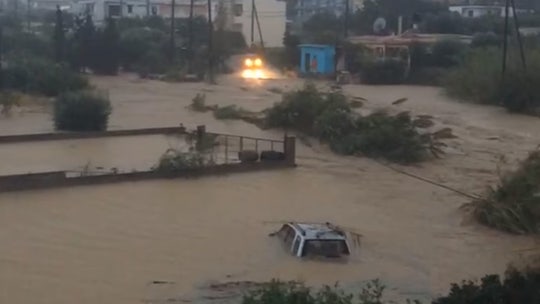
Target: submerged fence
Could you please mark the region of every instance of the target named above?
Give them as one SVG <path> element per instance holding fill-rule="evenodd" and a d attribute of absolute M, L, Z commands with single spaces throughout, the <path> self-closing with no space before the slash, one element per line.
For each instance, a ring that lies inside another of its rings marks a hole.
<path fill-rule="evenodd" d="M 260 138 L 215 133 L 206 133 L 206 137 L 203 141 L 207 140 L 209 141 L 207 149 L 203 149 L 203 153 L 207 153 L 214 162 L 218 164 L 232 164 L 241 162 L 240 156 L 240 152 L 251 151 L 256 153 L 260 156 L 262 152 L 271 151 L 285 154 L 285 140 L 264 139 Z"/>
<path fill-rule="evenodd" d="M 152 169 L 141 171 L 122 172 L 117 170 L 102 172 L 90 172 L 86 170 L 77 171 L 67 171 L 43 172 L 0 176 L 0 192 L 43 188 L 120 182 L 167 178 L 200 176 L 275 169 L 295 166 L 295 137 L 284 137 L 283 140 L 259 138 L 235 135 L 206 132 L 205 126 L 199 126 L 195 132 L 188 132 L 183 128 L 163 128 L 164 134 L 171 135 L 180 135 L 186 142 L 184 148 L 193 149 L 212 160 L 212 165 L 198 168 L 191 168 L 166 174 Z M 23 135 L 19 138 L 14 137 L 7 139 L 4 143 L 13 142 L 53 140 L 63 140 L 77 138 L 122 136 L 117 131 L 94 133 L 90 136 L 86 135 L 72 134 L 59 136 L 52 134 Z M 120 131 L 127 136 L 140 135 L 157 134 L 157 129 L 141 129 Z M 257 155 L 256 160 L 241 160 L 240 152 L 248 152 Z M 267 158 L 261 157 L 266 153 L 272 153 L 281 157 L 275 158 Z M 156 161 L 161 156 L 156 155 Z"/>

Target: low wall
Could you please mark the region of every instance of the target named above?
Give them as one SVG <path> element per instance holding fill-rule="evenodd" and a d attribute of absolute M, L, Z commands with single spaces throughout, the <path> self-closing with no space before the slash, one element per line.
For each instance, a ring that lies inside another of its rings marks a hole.
<path fill-rule="evenodd" d="M 51 172 L 31 174 L 23 174 L 4 176 L 0 176 L 0 192 L 16 191 L 34 189 L 39 189 L 85 185 L 92 185 L 123 182 L 131 182 L 156 179 L 187 178 L 216 175 L 267 170 L 289 168 L 296 166 L 288 161 L 270 161 L 268 162 L 263 162 L 243 164 L 227 164 L 187 170 L 170 174 L 165 174 L 160 172 L 150 171 L 125 173 L 98 175 L 71 177 L 67 177 L 65 172 Z"/>
<path fill-rule="evenodd" d="M 98 132 L 77 132 L 45 133 L 32 134 L 8 135 L 0 136 L 0 143 L 13 143 L 22 142 L 39 141 L 58 140 L 79 139 L 96 138 L 109 137 L 130 136 L 153 135 L 182 134 L 186 134 L 186 128 L 178 126 L 180 127 L 145 128 L 141 129 L 117 130 Z"/>

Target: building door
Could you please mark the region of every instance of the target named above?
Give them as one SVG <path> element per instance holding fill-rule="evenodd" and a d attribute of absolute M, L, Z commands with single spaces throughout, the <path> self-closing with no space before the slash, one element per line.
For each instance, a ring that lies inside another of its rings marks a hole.
<path fill-rule="evenodd" d="M 310 72 L 311 70 L 311 54 L 309 53 L 305 53 L 304 58 L 304 68 L 305 72 Z"/>

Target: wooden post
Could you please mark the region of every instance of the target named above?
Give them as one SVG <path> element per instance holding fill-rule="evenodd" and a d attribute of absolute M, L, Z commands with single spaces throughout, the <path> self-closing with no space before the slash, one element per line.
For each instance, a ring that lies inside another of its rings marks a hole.
<path fill-rule="evenodd" d="M 291 136 L 289 137 L 285 137 L 284 140 L 284 147 L 285 161 L 290 165 L 295 165 L 296 148 L 295 143 L 296 145 L 296 141 L 295 137 Z"/>

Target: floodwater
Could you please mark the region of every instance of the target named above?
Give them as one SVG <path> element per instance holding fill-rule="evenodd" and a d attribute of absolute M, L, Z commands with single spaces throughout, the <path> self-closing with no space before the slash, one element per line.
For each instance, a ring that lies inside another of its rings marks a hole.
<path fill-rule="evenodd" d="M 336 156 L 314 141 L 302 140 L 298 148 L 298 169 L 253 173 L 188 180 L 169 180 L 0 194 L 0 303 L 177 303 L 204 299 L 204 287 L 213 282 L 280 279 L 298 279 L 314 285 L 340 283 L 353 289 L 366 280 L 379 278 L 402 298 L 423 298 L 446 292 L 451 282 L 477 278 L 487 273 L 502 273 L 508 263 L 519 257 L 519 250 L 530 246 L 534 240 L 498 233 L 466 221 L 459 207 L 469 200 L 454 193 L 397 173 L 369 159 Z M 447 154 L 441 159 L 401 169 L 471 193 L 480 193 L 488 185 L 496 181 L 496 167 L 502 153 L 510 165 L 540 143 L 540 121 L 534 118 L 508 114 L 497 108 L 458 103 L 441 96 L 436 88 L 402 86 L 388 87 L 346 86 L 347 94 L 367 98 L 365 109 L 385 108 L 389 111 L 410 110 L 417 114 L 433 114 L 438 127 L 451 127 L 458 138 L 448 142 Z M 279 137 L 281 132 L 260 130 L 243 122 L 214 120 L 210 113 L 193 113 L 186 109 L 196 92 L 206 92 L 208 104 L 237 104 L 251 110 L 261 110 L 279 100 L 279 95 L 269 92 L 274 87 L 286 89 L 302 85 L 296 80 L 250 83 L 222 80 L 220 85 L 207 87 L 202 84 L 170 84 L 125 77 L 93 79 L 97 87 L 109 90 L 113 103 L 112 128 L 206 124 L 209 131 L 265 137 Z M 123 163 L 125 167 L 150 164 L 151 155 L 162 153 L 167 141 L 159 137 L 142 137 L 139 144 L 137 137 L 0 146 L 0 157 L 9 159 L 1 168 L 6 171 L 69 168 L 91 161 L 112 165 L 133 151 L 132 163 Z M 268 234 L 286 220 L 327 221 L 354 228 L 363 234 L 362 246 L 348 263 L 302 261 L 289 256 Z M 22 131 L 34 132 L 51 130 L 47 107 L 35 106 L 0 120 L 2 133 Z M 408 96 L 408 101 L 398 107 L 391 105 L 391 101 Z M 164 281 L 169 283 L 156 285 L 152 281 Z"/>

